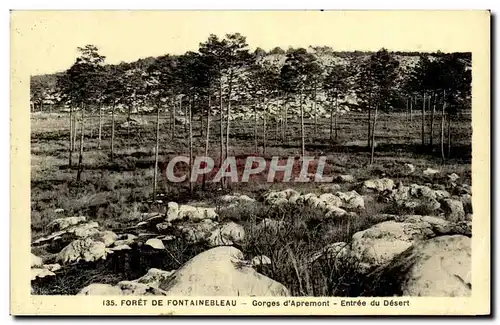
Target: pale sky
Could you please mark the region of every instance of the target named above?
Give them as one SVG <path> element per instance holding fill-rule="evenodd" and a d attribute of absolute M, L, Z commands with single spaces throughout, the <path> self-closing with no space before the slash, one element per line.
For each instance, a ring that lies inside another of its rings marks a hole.
<path fill-rule="evenodd" d="M 380 12 L 364 11 L 198 11 L 16 11 L 11 14 L 11 43 L 13 60 L 22 60 L 23 68 L 31 74 L 50 73 L 67 69 L 74 61 L 77 55 L 76 47 L 88 44 L 96 45 L 108 63 L 130 62 L 141 58 L 169 53 L 179 54 L 189 50 L 197 50 L 200 42 L 204 42 L 211 33 L 221 36 L 227 33 L 239 32 L 245 36 L 251 48 L 261 47 L 268 51 L 278 45 L 286 50 L 289 46 L 300 47 L 328 45 L 335 50 L 376 50 L 384 47 L 391 50 L 418 51 L 471 51 L 476 38 L 484 34 L 484 11 L 386 11 Z"/>

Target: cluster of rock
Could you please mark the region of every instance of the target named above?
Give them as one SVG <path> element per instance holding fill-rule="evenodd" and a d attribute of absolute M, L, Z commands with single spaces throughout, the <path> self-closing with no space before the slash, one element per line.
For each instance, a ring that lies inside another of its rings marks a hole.
<path fill-rule="evenodd" d="M 313 263 L 322 258 L 333 260 L 335 266 L 339 268 L 349 265 L 365 278 L 377 279 L 391 276 L 396 264 L 399 268 L 399 276 L 406 280 L 393 282 L 390 286 L 400 286 L 397 291 L 403 295 L 424 295 L 447 296 L 470 294 L 470 282 L 471 258 L 470 251 L 471 221 L 455 222 L 432 216 L 409 215 L 405 216 L 387 215 L 380 215 L 373 217 L 379 220 L 385 220 L 367 229 L 355 233 L 349 243 L 339 242 L 330 244 L 312 256 L 309 262 Z M 446 287 L 440 285 L 436 283 L 428 284 L 433 278 L 445 281 Z M 468 290 L 464 290 L 464 283 L 468 286 Z M 455 268 L 459 263 L 460 267 Z"/>
<path fill-rule="evenodd" d="M 292 189 L 288 189 L 281 191 L 271 191 L 263 195 L 264 203 L 277 207 L 287 204 L 302 205 L 321 210 L 325 213 L 325 217 L 340 217 L 352 215 L 356 214 L 345 210 L 355 210 L 364 209 L 364 200 L 362 196 L 355 191 L 343 192 L 337 191 L 334 193 L 324 193 L 320 195 L 313 193 L 302 194 Z"/>
<path fill-rule="evenodd" d="M 314 263 L 328 259 L 337 270 L 349 266 L 372 283 L 372 294 L 379 295 L 445 296 L 468 296 L 471 291 L 471 270 L 472 200 L 470 188 L 467 184 L 457 185 L 458 175 L 450 174 L 448 187 L 412 184 L 407 186 L 387 178 L 373 179 L 354 184 L 354 178 L 344 174 L 334 180 L 338 183 L 350 183 L 356 190 L 342 191 L 339 184 L 323 184 L 318 187 L 320 193 L 301 193 L 295 190 L 269 191 L 263 195 L 263 203 L 278 209 L 287 204 L 306 206 L 321 211 L 325 217 L 353 217 L 364 210 L 370 199 L 375 196 L 403 211 L 425 207 L 428 215 L 404 214 L 378 214 L 371 216 L 373 226 L 355 233 L 348 242 L 327 243 L 323 249 L 311 255 L 307 262 Z M 135 249 L 139 247 L 155 250 L 164 250 L 167 242 L 181 238 L 188 243 L 205 245 L 208 250 L 194 257 L 177 270 L 150 269 L 144 276 L 136 280 L 122 281 L 116 284 L 94 283 L 80 290 L 79 295 L 162 295 L 203 296 L 287 296 L 290 292 L 283 285 L 257 272 L 254 267 L 272 264 L 270 257 L 262 255 L 246 260 L 241 251 L 233 246 L 243 243 L 246 234 L 243 226 L 231 221 L 221 221 L 216 208 L 180 204 L 169 202 L 165 213 L 143 214 L 141 222 L 119 234 L 100 228 L 98 223 L 82 217 L 57 218 L 46 227 L 51 233 L 34 241 L 33 246 L 49 247 L 57 252 L 52 260 L 55 264 L 44 264 L 42 258 L 32 254 L 31 269 L 32 279 L 55 275 L 60 268 L 73 263 L 98 261 L 117 251 Z M 223 195 L 219 200 L 226 209 L 246 204 L 255 204 L 255 200 L 245 195 Z M 279 231 L 287 227 L 286 221 L 265 218 L 256 225 L 256 230 L 262 229 Z"/>
<path fill-rule="evenodd" d="M 394 204 L 396 208 L 403 210 L 425 208 L 425 211 L 431 212 L 441 210 L 445 215 L 448 220 L 455 221 L 471 220 L 472 216 L 472 198 L 470 188 L 467 184 L 457 185 L 452 182 L 452 190 L 455 194 L 453 195 L 441 186 L 436 186 L 436 190 L 426 185 L 412 184 L 408 186 L 404 186 L 400 183 L 397 188 L 392 180 L 386 178 L 382 179 L 367 180 L 362 185 L 363 191 L 373 191 L 379 193 L 384 201 Z M 448 177 L 456 181 L 456 174 L 453 174 Z"/>

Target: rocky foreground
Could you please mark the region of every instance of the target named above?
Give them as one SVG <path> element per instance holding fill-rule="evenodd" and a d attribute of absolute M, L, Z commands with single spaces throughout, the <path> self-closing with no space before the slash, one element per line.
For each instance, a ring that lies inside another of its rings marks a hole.
<path fill-rule="evenodd" d="M 258 266 L 273 265 L 274 261 L 266 255 L 245 256 L 242 246 L 246 239 L 245 227 L 234 221 L 224 220 L 220 217 L 221 209 L 233 209 L 246 205 L 261 204 L 276 209 L 289 205 L 298 205 L 314 209 L 325 219 L 356 220 L 372 202 L 382 202 L 403 213 L 377 214 L 369 216 L 372 224 L 369 228 L 356 232 L 349 241 L 324 243 L 324 247 L 309 256 L 307 263 L 326 263 L 333 268 L 354 264 L 351 276 L 370 283 L 364 290 L 364 295 L 455 296 L 468 296 L 471 292 L 471 243 L 472 207 L 470 186 L 457 183 L 458 175 L 451 174 L 446 185 L 404 185 L 387 178 L 374 179 L 356 183 L 352 175 L 340 175 L 335 181 L 352 185 L 350 191 L 341 191 L 341 185 L 332 183 L 320 185 L 316 193 L 301 193 L 295 190 L 269 191 L 256 200 L 245 195 L 226 195 L 219 198 L 222 206 L 181 205 L 170 201 L 165 213 L 143 213 L 143 220 L 133 227 L 112 231 L 83 216 L 56 219 L 47 226 L 47 235 L 36 239 L 32 243 L 33 252 L 31 263 L 32 287 L 40 282 L 55 281 L 65 276 L 65 270 L 82 268 L 89 263 L 97 263 L 129 254 L 147 254 L 158 252 L 175 259 L 169 245 L 181 239 L 192 244 L 202 243 L 207 249 L 197 254 L 178 268 L 165 270 L 152 267 L 139 277 L 111 283 L 101 283 L 98 278 L 78 291 L 78 295 L 166 295 L 189 296 L 286 296 L 291 294 L 289 288 L 257 271 Z M 284 220 L 263 217 L 254 227 L 278 230 L 288 227 Z M 425 215 L 404 213 L 404 211 L 426 211 Z"/>

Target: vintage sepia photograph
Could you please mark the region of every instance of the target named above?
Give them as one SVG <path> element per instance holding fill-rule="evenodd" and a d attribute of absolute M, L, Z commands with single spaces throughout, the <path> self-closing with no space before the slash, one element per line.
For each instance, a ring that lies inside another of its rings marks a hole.
<path fill-rule="evenodd" d="M 479 106 L 473 83 L 477 65 L 473 46 L 454 46 L 452 34 L 443 33 L 450 43 L 431 42 L 412 47 L 413 39 L 399 43 L 385 40 L 392 36 L 360 38 L 356 30 L 333 29 L 345 21 L 345 28 L 371 14 L 375 23 L 362 26 L 383 33 L 389 30 L 375 12 L 169 11 L 52 12 L 13 12 L 12 20 L 29 29 L 39 52 L 33 52 L 27 75 L 25 106 L 15 108 L 26 116 L 29 167 L 26 193 L 29 197 L 25 229 L 30 255 L 30 279 L 26 278 L 31 297 L 70 296 L 92 296 L 100 307 L 139 307 L 143 298 L 159 298 L 168 310 L 187 306 L 241 307 L 236 298 L 247 297 L 293 298 L 334 297 L 339 299 L 310 302 L 312 307 L 357 305 L 351 298 L 384 297 L 380 306 L 411 307 L 412 297 L 471 298 L 476 288 L 473 275 L 474 239 L 483 237 L 481 256 L 489 256 L 489 211 L 477 210 L 472 198 L 480 195 L 489 207 L 489 187 L 478 168 L 489 174 L 489 149 L 484 150 L 472 139 L 476 132 L 489 132 L 489 104 Z M 435 22 L 446 13 L 410 12 L 386 12 L 389 18 L 407 15 L 409 24 L 425 19 Z M 468 12 L 472 22 L 480 22 L 489 29 L 489 12 Z M 269 308 L 269 299 L 248 305 Z M 472 163 L 478 154 L 485 154 L 478 165 Z M 489 48 L 489 33 L 473 36 L 486 39 Z M 483 297 L 489 306 L 489 293 Z"/>

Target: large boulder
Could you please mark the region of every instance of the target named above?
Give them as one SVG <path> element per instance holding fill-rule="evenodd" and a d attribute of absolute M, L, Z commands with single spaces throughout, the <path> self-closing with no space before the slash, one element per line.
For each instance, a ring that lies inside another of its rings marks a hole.
<path fill-rule="evenodd" d="M 244 260 L 242 252 L 234 247 L 228 246 L 220 246 L 201 253 L 190 260 L 178 270 L 166 281 L 159 286 L 160 289 L 166 291 L 167 296 L 279 296 L 289 296 L 289 291 L 283 285 L 255 271 L 251 266 L 250 262 Z"/>
<path fill-rule="evenodd" d="M 351 256 L 359 262 L 359 272 L 364 273 L 378 266 L 385 264 L 410 247 L 416 241 L 430 238 L 435 236 L 432 226 L 426 222 L 400 222 L 390 220 L 375 225 L 365 230 L 357 232 L 352 236 L 351 247 Z"/>
<path fill-rule="evenodd" d="M 471 238 L 459 235 L 452 236 L 441 236 L 417 243 L 396 257 L 387 265 L 382 266 L 371 275 L 371 294 L 375 296 L 413 296 L 448 297 L 471 296 Z"/>
<path fill-rule="evenodd" d="M 85 238 L 83 239 L 79 239 L 72 242 L 64 248 L 57 254 L 56 259 L 59 263 L 64 264 L 75 262 L 82 260 L 87 262 L 91 262 L 96 261 L 100 259 L 106 259 L 106 257 L 109 252 L 104 243 L 100 241 L 96 241 L 90 238 Z"/>

